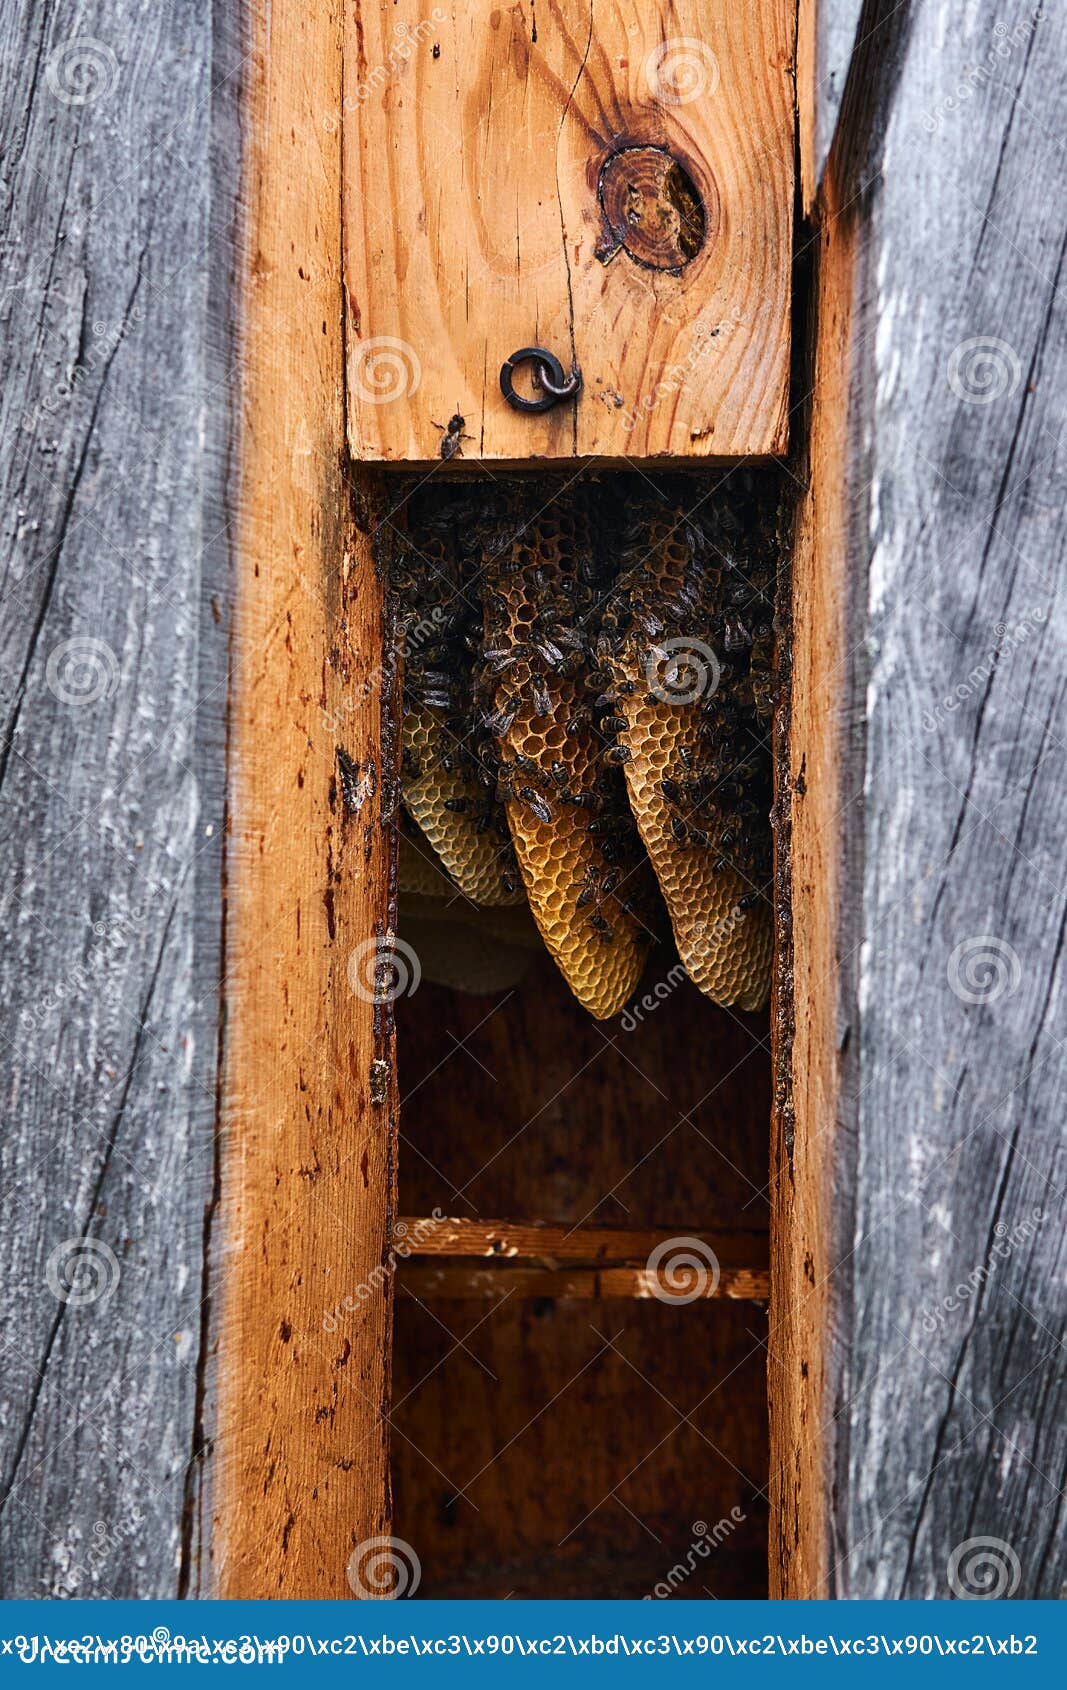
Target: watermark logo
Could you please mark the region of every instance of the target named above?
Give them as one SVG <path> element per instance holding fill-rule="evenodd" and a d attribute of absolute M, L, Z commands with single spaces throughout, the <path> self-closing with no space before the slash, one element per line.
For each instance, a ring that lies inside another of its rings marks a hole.
<path fill-rule="evenodd" d="M 380 1004 L 395 1001 L 401 996 L 414 996 L 421 981 L 421 963 L 413 947 L 397 936 L 366 939 L 351 952 L 348 961 L 348 979 L 353 990 L 362 1001 Z"/>
<path fill-rule="evenodd" d="M 703 697 L 710 697 L 717 689 L 721 676 L 721 664 L 713 651 L 705 642 L 685 636 L 676 636 L 652 647 L 646 656 L 644 667 L 650 694 L 661 702 L 676 705 L 688 705 Z"/>
<path fill-rule="evenodd" d="M 652 1250 L 646 1265 L 648 1292 L 660 1301 L 673 1304 L 688 1304 L 702 1298 L 714 1296 L 720 1281 L 720 1264 L 714 1252 L 706 1242 L 695 1237 L 681 1236 L 663 1241 Z"/>
<path fill-rule="evenodd" d="M 1021 1563 L 1012 1546 L 1002 1539 L 990 1536 L 977 1536 L 964 1541 L 954 1548 L 949 1558 L 947 1572 L 949 1586 L 955 1596 L 961 1599 L 994 1600 L 1011 1597 L 1018 1588 L 1021 1578 Z"/>
<path fill-rule="evenodd" d="M 445 1218 L 440 1208 L 435 1208 L 429 1217 L 422 1217 L 412 1224 L 402 1219 L 395 1221 L 392 1230 L 392 1245 L 384 1260 L 374 1266 L 367 1278 L 356 1286 L 354 1293 L 345 1296 L 340 1303 L 324 1313 L 322 1321 L 322 1330 L 331 1334 L 341 1330 L 347 1316 L 354 1314 L 384 1285 L 400 1264 L 418 1251 L 428 1237 L 432 1235 L 443 1222 Z"/>
<path fill-rule="evenodd" d="M 108 1560 L 122 1545 L 124 1541 L 137 1535 L 146 1522 L 146 1518 L 135 1505 L 124 1520 L 117 1525 L 101 1520 L 95 1522 L 92 1529 L 92 1540 L 85 1553 L 84 1562 L 74 1562 L 65 1567 L 57 1581 L 60 1594 L 74 1596 L 87 1579 L 94 1583 L 102 1576 Z M 57 1545 L 56 1559 L 65 1559 L 61 1547 Z"/>
<path fill-rule="evenodd" d="M 651 389 L 640 396 L 632 407 L 623 411 L 622 422 L 627 433 L 631 433 L 655 411 L 664 400 L 681 392 L 699 370 L 700 365 L 715 348 L 715 343 L 721 334 L 735 330 L 742 324 L 742 313 L 736 306 L 729 316 L 712 323 L 699 321 L 693 328 L 685 358 L 680 362 L 660 367 L 658 378 Z M 666 322 L 678 321 L 667 308 L 661 315 Z"/>
<path fill-rule="evenodd" d="M 63 104 L 74 107 L 89 105 L 107 97 L 114 87 L 118 77 L 118 60 L 110 46 L 92 37 L 84 36 L 63 43 L 52 51 L 45 64 L 45 82 L 53 96 Z"/>
<path fill-rule="evenodd" d="M 1013 394 L 1021 381 L 1021 365 L 1019 357 L 1008 342 L 994 336 L 974 336 L 960 343 L 954 348 L 948 360 L 947 375 L 949 389 L 965 404 L 988 405 Z"/>
<path fill-rule="evenodd" d="M 414 1596 L 421 1581 L 421 1563 L 415 1549 L 403 1539 L 391 1536 L 380 1536 L 365 1540 L 353 1551 L 348 1561 L 346 1572 L 349 1585 L 355 1596 L 362 1599 L 398 1599 Z"/>
<path fill-rule="evenodd" d="M 646 56 L 643 68 L 645 81 L 652 99 L 658 104 L 670 106 L 684 105 L 715 93 L 719 86 L 720 72 L 716 56 L 705 42 L 691 37 L 673 37 L 661 43 Z"/>
<path fill-rule="evenodd" d="M 69 705 L 90 705 L 115 695 L 120 683 L 120 667 L 115 651 L 103 640 L 86 636 L 75 636 L 60 643 L 50 652 L 46 666 L 45 678 L 48 689 L 59 702 Z"/>
<path fill-rule="evenodd" d="M 632 1033 L 681 985 L 690 978 L 687 968 L 679 961 L 640 998 L 632 1001 L 620 1015 L 619 1025 L 621 1032 Z M 705 960 L 712 956 L 731 940 L 739 927 L 748 920 L 748 914 L 741 904 L 734 904 L 726 914 L 711 924 L 703 924 L 693 930 L 690 940 L 689 953 L 693 960 Z"/>
<path fill-rule="evenodd" d="M 116 1290 L 120 1276 L 119 1264 L 114 1253 L 106 1243 L 93 1237 L 77 1237 L 64 1240 L 51 1251 L 47 1259 L 45 1271 L 48 1287 L 59 1302 L 76 1307 L 84 1307 L 109 1300 Z"/>
<path fill-rule="evenodd" d="M 350 382 L 358 399 L 367 404 L 380 405 L 411 397 L 419 388 L 422 376 L 421 363 L 414 349 L 409 343 L 392 336 L 376 336 L 363 341 L 355 353 L 350 368 Z"/>
<path fill-rule="evenodd" d="M 967 64 L 961 77 L 947 95 L 934 107 L 922 115 L 921 124 L 927 134 L 936 134 L 946 117 L 955 114 L 980 91 L 1002 74 L 1004 61 L 1010 58 L 1016 49 L 1027 41 L 1041 19 L 1043 9 L 1040 5 L 1012 28 L 1000 20 L 992 27 L 993 43 L 982 60 L 973 60 Z"/>
<path fill-rule="evenodd" d="M 995 1242 L 991 1245 L 984 1261 L 976 1265 L 953 1289 L 942 1296 L 934 1307 L 924 1306 L 921 1311 L 921 1330 L 931 1336 L 944 1327 L 950 1317 L 960 1312 L 992 1277 L 1003 1263 L 1009 1260 L 1018 1246 L 1034 1237 L 1047 1218 L 1046 1211 L 1036 1206 L 1029 1216 L 1017 1222 L 1011 1228 L 1004 1222 L 998 1220 L 993 1229 Z"/>
<path fill-rule="evenodd" d="M 925 733 L 935 732 L 945 717 L 956 713 L 964 703 L 984 690 L 999 664 L 1046 623 L 1048 612 L 1042 607 L 1036 607 L 1014 624 L 999 622 L 993 625 L 994 643 L 979 662 L 975 664 L 961 681 L 935 704 L 934 709 L 923 712 L 922 725 Z"/>
<path fill-rule="evenodd" d="M 25 432 L 33 434 L 46 426 L 77 394 L 92 377 L 102 375 L 109 359 L 134 329 L 145 321 L 146 313 L 144 307 L 134 303 L 119 324 L 95 321 L 91 325 L 92 343 L 67 374 L 57 379 L 48 392 L 24 410 L 20 419 L 20 426 Z M 43 277 L 36 285 L 43 290 L 48 284 Z"/>
<path fill-rule="evenodd" d="M 1019 955 L 1009 943 L 995 935 L 983 934 L 964 939 L 952 951 L 947 963 L 947 978 L 954 995 L 964 1003 L 990 1005 L 1003 997 L 1013 995 L 1021 983 L 1022 971 Z"/>
<path fill-rule="evenodd" d="M 414 50 L 425 41 L 435 38 L 436 30 L 448 20 L 448 14 L 442 7 L 435 7 L 429 17 L 421 20 L 413 27 L 402 19 L 393 24 L 394 42 L 390 45 L 383 61 L 374 66 L 356 85 L 353 91 L 345 95 L 340 111 L 329 114 L 323 120 L 324 128 L 331 134 L 339 128 L 342 116 L 365 104 L 373 94 L 382 90 L 394 76 L 400 73 L 412 57 Z"/>

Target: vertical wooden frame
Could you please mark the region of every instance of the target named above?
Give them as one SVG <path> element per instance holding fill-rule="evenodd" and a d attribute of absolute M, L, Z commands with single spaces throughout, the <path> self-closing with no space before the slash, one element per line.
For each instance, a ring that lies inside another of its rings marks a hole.
<path fill-rule="evenodd" d="M 233 665 L 220 1260 L 221 1280 L 217 1505 L 218 1593 L 226 1597 L 342 1597 L 350 1595 L 345 1566 L 356 1545 L 388 1529 L 389 1491 L 387 1435 L 391 1281 L 382 1271 L 395 1175 L 392 1028 L 389 1006 L 374 1003 L 375 948 L 387 928 L 390 868 L 383 816 L 392 783 L 381 740 L 391 678 L 384 663 L 383 595 L 365 522 L 361 525 L 347 469 L 341 293 L 341 4 L 278 0 L 256 10 L 248 83 L 245 179 L 247 218 L 241 298 L 243 366 L 236 641 Z"/>
<path fill-rule="evenodd" d="M 804 489 L 797 511 L 791 585 L 791 710 L 776 732 L 778 813 L 789 816 L 788 833 L 780 839 L 779 904 L 789 908 L 785 954 L 780 946 L 775 981 L 776 1108 L 771 1140 L 772 1198 L 770 1338 L 768 1350 L 771 1527 L 770 1596 L 806 1598 L 825 1596 L 830 1554 L 830 1498 L 833 1457 L 829 1278 L 840 1253 L 835 1232 L 844 1215 L 833 1203 L 834 1171 L 840 1164 L 847 1054 L 849 923 L 855 912 L 847 894 L 849 871 L 844 823 L 857 763 L 850 752 L 860 714 L 846 699 L 847 676 L 842 664 L 852 624 L 846 549 L 855 214 L 837 214 L 828 190 L 810 305 L 811 393 L 806 410 Z"/>

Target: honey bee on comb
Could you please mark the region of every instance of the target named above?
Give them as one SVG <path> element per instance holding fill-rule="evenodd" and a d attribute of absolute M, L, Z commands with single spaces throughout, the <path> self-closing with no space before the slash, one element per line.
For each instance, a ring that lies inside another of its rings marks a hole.
<path fill-rule="evenodd" d="M 769 989 L 772 935 L 768 895 L 770 880 L 770 759 L 767 724 L 773 700 L 772 602 L 776 564 L 775 541 L 760 518 L 759 485 L 735 473 L 728 496 L 696 501 L 689 486 L 666 499 L 638 493 L 628 508 L 623 535 L 620 568 L 601 620 L 595 656 L 611 678 L 606 694 L 633 813 L 663 893 L 681 960 L 697 986 L 717 1003 L 755 1010 L 765 1003 Z"/>
<path fill-rule="evenodd" d="M 639 983 L 651 934 L 642 911 L 643 854 L 628 812 L 620 769 L 605 757 L 615 740 L 600 729 L 605 707 L 597 702 L 604 678 L 591 655 L 601 578 L 585 496 L 572 492 L 547 500 L 542 489 L 514 486 L 502 493 L 500 506 L 473 527 L 474 565 L 482 582 L 484 639 L 478 689 L 497 778 L 531 910 L 547 947 L 577 998 L 595 1018 L 604 1019 L 620 1010 Z"/>
<path fill-rule="evenodd" d="M 473 713 L 472 645 L 480 643 L 481 609 L 478 594 L 464 587 L 458 534 L 465 505 L 453 490 L 434 488 L 432 496 L 410 500 L 408 534 L 399 537 L 394 547 L 391 579 L 400 603 L 404 711 L 401 787 L 403 804 L 461 890 L 474 902 L 488 907 L 520 904 L 524 894 L 502 805 L 497 800 L 495 771 L 480 755 L 481 734 Z"/>
<path fill-rule="evenodd" d="M 409 534 L 394 547 L 392 582 L 400 601 L 404 648 L 403 797 L 405 808 L 457 887 L 471 903 L 486 907 L 528 904 L 541 938 L 579 1001 L 598 1019 L 621 1010 L 640 980 L 655 919 L 654 868 L 682 962 L 698 987 L 717 1003 L 755 1010 L 767 1000 L 771 959 L 770 722 L 774 699 L 773 605 L 779 549 L 776 494 L 761 472 L 738 470 L 710 495 L 678 480 L 663 493 L 619 477 L 552 495 L 533 481 L 426 489 L 409 500 Z"/>

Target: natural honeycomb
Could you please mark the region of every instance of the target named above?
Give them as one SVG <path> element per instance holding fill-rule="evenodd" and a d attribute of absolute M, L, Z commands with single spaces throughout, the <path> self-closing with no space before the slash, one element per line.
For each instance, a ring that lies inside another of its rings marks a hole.
<path fill-rule="evenodd" d="M 401 904 L 401 935 L 417 954 L 423 977 L 430 982 L 477 996 L 497 994 L 517 986 L 529 970 L 535 953 L 529 946 L 510 943 L 477 925 L 459 925 L 442 919 L 431 911 L 410 910 Z"/>
<path fill-rule="evenodd" d="M 398 890 L 401 895 L 408 894 L 439 900 L 457 899 L 463 897 L 455 883 L 447 873 L 429 842 L 418 827 L 407 816 L 401 815 L 398 827 Z"/>
<path fill-rule="evenodd" d="M 403 821 L 399 830 L 399 933 L 417 954 L 424 978 L 475 995 L 497 992 L 519 984 L 542 942 L 526 907 L 480 908 L 459 890 L 412 821 Z"/>
<path fill-rule="evenodd" d="M 769 878 L 767 755 L 761 718 L 769 701 L 768 665 L 771 635 L 765 562 L 744 555 L 733 532 L 711 511 L 698 525 L 680 507 L 642 497 L 631 512 L 620 574 L 602 620 L 597 653 L 612 675 L 613 723 L 625 755 L 624 766 L 632 810 L 668 907 L 680 958 L 697 986 L 717 1003 L 753 1010 L 764 1005 L 769 987 L 773 935 L 767 893 Z"/>
<path fill-rule="evenodd" d="M 599 1020 L 623 1007 L 641 977 L 650 935 L 639 908 L 641 866 L 610 739 L 604 743 L 596 700 L 601 681 L 589 659 L 588 648 L 598 575 L 584 504 L 564 496 L 548 504 L 512 493 L 504 513 L 485 536 L 477 563 L 483 582 L 485 640 L 482 688 L 486 723 L 496 740 L 496 773 L 531 911 L 549 950 L 578 1000 Z"/>
<path fill-rule="evenodd" d="M 424 489 L 410 500 L 409 538 L 398 543 L 391 565 L 404 631 L 403 799 L 411 824 L 400 882 L 424 897 L 404 902 L 434 955 L 477 930 L 469 967 L 460 954 L 440 965 L 441 977 L 485 991 L 515 973 L 517 955 L 489 962 L 486 944 L 521 950 L 535 926 L 578 999 L 598 1019 L 621 1009 L 640 979 L 650 936 L 649 858 L 663 891 L 680 957 L 701 991 L 720 1004 L 756 1009 L 767 999 L 771 959 L 768 725 L 773 697 L 771 606 L 777 565 L 776 494 L 763 472 L 738 469 L 724 478 L 729 487 L 693 498 L 693 485 L 615 479 L 552 497 L 534 483 Z M 496 925 L 475 919 L 496 909 Z"/>
<path fill-rule="evenodd" d="M 472 643 L 480 633 L 480 605 L 477 595 L 464 592 L 458 544 L 463 507 L 450 495 L 442 493 L 420 522 L 416 540 L 400 538 L 392 582 L 399 592 L 404 663 L 404 707 L 402 790 L 404 805 L 460 888 L 475 902 L 486 905 L 521 903 L 523 892 L 502 807 L 494 795 L 494 779 L 479 760 L 477 727 L 472 714 Z"/>
<path fill-rule="evenodd" d="M 459 888 L 474 902 L 485 906 L 523 903 L 523 887 L 516 871 L 510 840 L 494 814 L 500 810 L 472 773 L 471 760 L 447 723 L 432 711 L 413 703 L 406 711 L 404 722 L 403 800 L 408 813 L 419 826 Z"/>
<path fill-rule="evenodd" d="M 521 892 L 521 904 L 514 906 L 479 906 L 459 889 L 435 855 L 430 844 L 411 821 L 404 820 L 399 831 L 398 891 L 404 908 L 448 922 L 475 924 L 482 930 L 509 942 L 539 949 L 542 943 Z"/>

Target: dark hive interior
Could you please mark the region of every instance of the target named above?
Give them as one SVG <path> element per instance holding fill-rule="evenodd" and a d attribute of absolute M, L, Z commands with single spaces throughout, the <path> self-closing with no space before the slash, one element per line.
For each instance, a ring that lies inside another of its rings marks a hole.
<path fill-rule="evenodd" d="M 565 489 L 539 482 L 434 484 L 402 501 L 406 531 L 389 558 L 404 633 L 406 730 L 398 933 L 423 968 L 418 992 L 396 1001 L 401 1106 L 400 1213 L 704 1234 L 766 1231 L 770 1057 L 765 1003 L 770 955 L 769 719 L 772 706 L 777 484 L 772 472 L 736 470 L 721 482 L 613 475 Z M 766 1311 L 755 1301 L 551 1294 L 551 1275 L 534 1296 L 502 1262 L 487 1276 L 453 1264 L 433 1288 L 400 1267 L 396 1305 L 393 1410 L 394 1528 L 420 1555 L 423 1596 L 758 1596 L 766 1593 Z"/>

